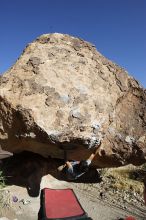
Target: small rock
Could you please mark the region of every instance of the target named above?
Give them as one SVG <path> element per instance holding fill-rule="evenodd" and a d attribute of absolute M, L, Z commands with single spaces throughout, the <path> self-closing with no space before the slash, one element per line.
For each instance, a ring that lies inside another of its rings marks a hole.
<path fill-rule="evenodd" d="M 126 136 L 125 141 L 130 144 L 131 144 L 135 142 L 135 138 L 130 136 Z"/>
<path fill-rule="evenodd" d="M 12 196 L 12 198 L 13 202 L 17 202 L 18 200 L 19 199 L 15 196 Z"/>
<path fill-rule="evenodd" d="M 30 202 L 30 200 L 27 200 L 23 199 L 19 201 L 23 203 L 23 205 L 28 205 Z"/>

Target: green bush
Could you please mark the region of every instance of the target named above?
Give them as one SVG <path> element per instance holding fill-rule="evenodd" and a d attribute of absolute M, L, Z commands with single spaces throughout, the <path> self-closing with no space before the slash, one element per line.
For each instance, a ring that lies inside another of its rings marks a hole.
<path fill-rule="evenodd" d="M 3 173 L 4 172 L 0 171 L 0 188 L 3 188 L 5 185 L 5 179 L 3 175 Z"/>

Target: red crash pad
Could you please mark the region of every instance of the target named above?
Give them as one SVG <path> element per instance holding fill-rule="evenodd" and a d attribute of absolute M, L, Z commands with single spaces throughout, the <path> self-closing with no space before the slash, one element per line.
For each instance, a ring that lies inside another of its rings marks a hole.
<path fill-rule="evenodd" d="M 136 220 L 134 217 L 130 216 L 128 217 L 126 217 L 125 220 Z"/>
<path fill-rule="evenodd" d="M 79 202 L 75 194 L 72 189 L 50 189 L 46 188 L 42 190 L 41 195 L 41 204 L 42 208 L 41 211 L 43 214 L 43 218 L 41 219 L 67 219 L 91 219 L 87 217 L 87 215 L 82 207 Z"/>

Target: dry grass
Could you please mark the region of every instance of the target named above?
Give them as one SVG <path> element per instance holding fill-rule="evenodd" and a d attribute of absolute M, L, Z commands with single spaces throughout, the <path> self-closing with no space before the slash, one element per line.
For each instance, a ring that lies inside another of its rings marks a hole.
<path fill-rule="evenodd" d="M 112 178 L 111 187 L 115 189 L 123 190 L 126 191 L 124 190 L 130 191 L 128 190 L 133 190 L 134 192 L 141 193 L 143 192 L 143 181 L 145 174 L 146 176 L 146 171 L 145 166 L 142 166 L 136 167 L 132 165 L 127 165 L 129 166 L 126 166 L 118 168 L 111 168 L 104 170 L 104 176 Z"/>
<path fill-rule="evenodd" d="M 5 214 L 6 208 L 8 210 L 12 205 L 11 199 L 9 191 L 1 189 L 0 192 L 0 216 L 6 215 Z"/>

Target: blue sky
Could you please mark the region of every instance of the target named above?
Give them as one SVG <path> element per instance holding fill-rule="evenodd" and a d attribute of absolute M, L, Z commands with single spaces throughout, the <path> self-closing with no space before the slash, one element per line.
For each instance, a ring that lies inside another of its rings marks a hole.
<path fill-rule="evenodd" d="M 111 60 L 123 67 L 133 76 L 146 88 L 146 0 L 0 0 L 0 73 L 4 72 L 15 62 L 22 52 L 25 46 L 41 34 L 54 32 L 65 33 L 82 38 L 96 45 L 98 51 Z"/>

